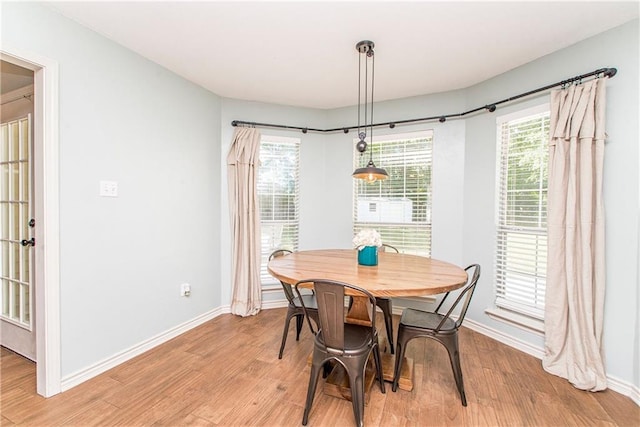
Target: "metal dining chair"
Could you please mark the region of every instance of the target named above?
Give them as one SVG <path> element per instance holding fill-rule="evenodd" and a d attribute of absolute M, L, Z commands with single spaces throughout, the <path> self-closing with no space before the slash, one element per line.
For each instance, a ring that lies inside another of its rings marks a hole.
<path fill-rule="evenodd" d="M 309 279 L 298 282 L 295 286 L 296 293 L 300 296 L 300 285 L 313 286 L 317 300 L 319 323 L 319 328 L 316 332 L 307 314 L 310 329 L 315 334 L 312 362 L 307 395 L 302 424 L 307 425 L 317 385 L 319 375 L 330 361 L 334 361 L 342 365 L 346 371 L 349 378 L 352 404 L 357 427 L 363 427 L 365 391 L 364 387 L 366 366 L 370 356 L 373 351 L 377 377 L 380 383 L 381 392 L 385 394 L 385 388 L 382 370 L 377 331 L 375 326 L 376 298 L 364 289 L 345 283 L 322 279 Z M 345 322 L 345 289 L 349 289 L 368 298 L 371 304 L 369 309 L 372 322 L 370 326 L 357 325 Z M 308 315 L 305 301 L 302 307 Z"/>
<path fill-rule="evenodd" d="M 296 318 L 296 341 L 299 341 L 299 337 L 303 325 L 305 314 L 301 301 L 304 301 L 309 316 L 318 324 L 318 314 L 315 294 L 295 296 L 291 285 L 284 282 L 280 281 L 285 295 L 288 301 L 288 306 L 278 359 L 282 359 L 283 354 L 288 334 L 290 324 L 290 320 L 294 317 Z M 277 257 L 292 253 L 292 251 L 285 249 L 278 249 L 271 253 L 269 257 L 269 261 Z"/>
<path fill-rule="evenodd" d="M 398 330 L 397 345 L 397 351 L 392 389 L 395 393 L 397 389 L 407 343 L 415 338 L 430 338 L 442 344 L 446 349 L 448 353 L 456 384 L 460 395 L 463 406 L 467 406 L 466 396 L 464 391 L 463 378 L 460 362 L 458 339 L 458 331 L 464 319 L 480 275 L 480 267 L 477 263 L 465 268 L 469 277 L 466 285 L 459 294 L 453 304 L 445 314 L 440 314 L 439 310 L 451 292 L 446 293 L 434 312 L 430 312 L 408 308 L 403 310 Z M 451 316 L 455 313 L 459 316 L 454 320 Z"/>

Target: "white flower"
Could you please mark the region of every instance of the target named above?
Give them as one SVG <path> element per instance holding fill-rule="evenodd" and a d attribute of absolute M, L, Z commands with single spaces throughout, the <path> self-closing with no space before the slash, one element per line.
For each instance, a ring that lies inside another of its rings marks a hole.
<path fill-rule="evenodd" d="M 375 246 L 379 247 L 382 246 L 382 242 L 380 234 L 376 230 L 372 229 L 362 229 L 353 239 L 352 241 L 355 247 L 368 246 Z"/>

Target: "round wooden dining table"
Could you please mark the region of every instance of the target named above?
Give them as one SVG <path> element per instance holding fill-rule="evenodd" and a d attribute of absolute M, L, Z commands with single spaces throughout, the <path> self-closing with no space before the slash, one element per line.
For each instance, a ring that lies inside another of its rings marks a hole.
<path fill-rule="evenodd" d="M 467 274 L 465 270 L 453 264 L 426 257 L 400 253 L 378 252 L 378 265 L 374 266 L 358 265 L 357 250 L 341 249 L 324 249 L 299 251 L 272 259 L 268 264 L 268 271 L 276 278 L 286 283 L 293 284 L 306 279 L 329 279 L 348 283 L 365 289 L 376 297 L 392 298 L 431 295 L 447 292 L 461 287 L 467 282 Z M 368 316 L 364 298 L 354 298 L 354 304 L 348 318 L 355 323 L 368 322 Z"/>
<path fill-rule="evenodd" d="M 353 249 L 325 249 L 300 251 L 273 258 L 268 264 L 268 272 L 283 283 L 295 284 L 301 281 L 315 279 L 328 279 L 348 283 L 365 289 L 375 296 L 384 298 L 422 296 L 442 293 L 461 288 L 467 281 L 467 274 L 465 270 L 453 264 L 426 257 L 400 253 L 386 252 L 379 252 L 377 266 L 358 265 L 358 251 Z M 347 321 L 358 324 L 370 325 L 368 298 L 353 293 L 353 304 L 347 316 Z M 399 385 L 401 389 L 410 391 L 413 387 L 413 361 L 405 359 Z M 389 381 L 393 380 L 393 356 L 382 354 L 382 361 L 385 380 Z M 328 393 L 338 397 L 344 393 L 344 385 L 336 388 L 330 388 Z M 374 383 L 370 380 L 368 388 Z"/>

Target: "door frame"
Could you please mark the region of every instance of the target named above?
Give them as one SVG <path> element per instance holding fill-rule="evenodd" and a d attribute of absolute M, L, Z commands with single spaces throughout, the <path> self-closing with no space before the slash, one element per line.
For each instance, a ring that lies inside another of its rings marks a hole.
<path fill-rule="evenodd" d="M 34 71 L 34 140 L 33 165 L 34 171 L 34 209 L 37 222 L 35 229 L 35 276 L 36 372 L 37 393 L 45 397 L 49 397 L 61 392 L 60 276 L 59 259 L 60 248 L 59 203 L 58 78 L 58 63 L 48 58 L 3 43 L 0 49 L 0 57 L 4 60 Z"/>

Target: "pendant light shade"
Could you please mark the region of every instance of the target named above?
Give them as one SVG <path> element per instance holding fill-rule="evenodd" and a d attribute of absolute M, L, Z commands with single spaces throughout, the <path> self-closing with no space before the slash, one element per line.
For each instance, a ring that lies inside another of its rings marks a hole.
<path fill-rule="evenodd" d="M 376 167 L 372 160 L 370 160 L 367 165 L 367 166 L 363 168 L 359 168 L 355 170 L 352 176 L 358 179 L 362 179 L 369 183 L 372 183 L 378 180 L 383 180 L 388 178 L 388 174 L 385 169 Z"/>
<path fill-rule="evenodd" d="M 374 84 L 374 42 L 366 40 L 356 44 L 356 49 L 359 53 L 358 88 L 358 134 L 359 140 L 356 145 L 356 149 L 361 155 L 365 153 L 368 147 L 367 138 L 367 126 L 369 126 L 369 139 L 372 143 L 373 125 L 373 106 Z M 370 154 L 368 164 L 364 167 L 356 169 L 352 175 L 355 179 L 362 179 L 369 183 L 388 178 L 388 173 L 382 168 L 376 167 L 373 161 L 371 148 L 369 151 Z M 364 127 L 360 127 L 362 117 L 364 117 Z M 370 93 L 370 105 L 367 101 Z M 369 72 L 369 61 L 371 65 Z M 361 96 L 363 92 L 365 96 Z"/>

